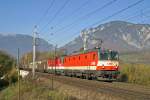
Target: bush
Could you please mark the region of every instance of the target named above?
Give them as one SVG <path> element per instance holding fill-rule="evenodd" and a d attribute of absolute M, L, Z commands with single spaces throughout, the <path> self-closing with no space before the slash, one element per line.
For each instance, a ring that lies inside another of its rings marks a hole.
<path fill-rule="evenodd" d="M 16 68 L 12 68 L 12 70 L 8 73 L 7 78 L 7 79 L 10 83 L 14 83 L 18 80 L 18 76 L 17 69 Z"/>
<path fill-rule="evenodd" d="M 121 82 L 127 82 L 128 81 L 128 77 L 127 74 L 123 73 L 122 75 L 121 73 L 118 80 Z"/>
<path fill-rule="evenodd" d="M 9 85 L 9 82 L 5 80 L 1 79 L 3 80 L 0 80 L 0 91 L 5 88 L 5 87 Z"/>

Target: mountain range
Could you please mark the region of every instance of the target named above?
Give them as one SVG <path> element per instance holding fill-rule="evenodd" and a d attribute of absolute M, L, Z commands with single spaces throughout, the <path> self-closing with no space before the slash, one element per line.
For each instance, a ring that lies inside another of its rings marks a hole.
<path fill-rule="evenodd" d="M 17 51 L 19 47 L 20 52 L 20 56 L 21 55 L 25 53 L 33 51 L 32 50 L 32 36 L 22 34 L 4 35 L 1 34 L 0 37 L 0 50 L 7 52 L 7 53 L 11 54 L 11 55 L 16 57 L 17 55 Z M 43 39 L 39 38 L 37 40 L 37 50 L 40 51 L 47 51 L 53 48 L 53 46 Z"/>
<path fill-rule="evenodd" d="M 95 38 L 100 39 L 103 41 L 101 47 L 104 48 L 116 50 L 120 52 L 125 52 L 141 50 L 146 49 L 150 49 L 150 25 L 148 24 L 136 24 L 128 22 L 122 21 L 110 21 L 112 22 L 105 23 L 93 28 L 88 29 L 84 30 L 91 36 L 89 37 L 97 37 Z M 82 40 L 83 40 L 81 36 L 78 36 L 73 40 L 68 43 L 61 48 L 64 48 L 70 53 L 74 51 L 78 51 L 79 49 L 83 47 L 83 43 Z M 89 38 L 88 43 L 88 49 L 90 49 L 94 47 L 98 44 L 99 41 L 95 39 L 90 40 Z"/>
<path fill-rule="evenodd" d="M 122 21 L 112 21 L 107 23 L 106 23 L 99 25 L 99 26 L 84 30 L 86 32 L 91 36 L 88 37 L 97 37 L 95 38 L 100 39 L 103 41 L 101 47 L 104 48 L 116 50 L 120 52 L 125 52 L 143 50 L 148 49 L 149 51 L 150 47 L 150 25 L 148 24 L 138 24 Z M 20 34 L 10 35 L 4 35 L 0 34 L 0 50 L 6 51 L 7 52 L 14 56 L 18 55 L 17 54 L 17 48 L 21 48 L 20 49 L 21 54 L 32 51 L 32 36 Z M 58 49 L 64 49 L 69 53 L 71 53 L 75 51 L 79 51 L 82 47 L 83 49 L 83 43 L 82 38 L 80 35 L 73 40 Z M 43 39 L 39 38 L 38 40 L 37 38 L 38 43 L 37 50 L 40 51 L 46 51 L 54 49 L 54 46 Z M 89 39 L 88 42 L 88 49 L 90 49 L 96 47 L 99 42 L 98 40 L 94 39 Z"/>

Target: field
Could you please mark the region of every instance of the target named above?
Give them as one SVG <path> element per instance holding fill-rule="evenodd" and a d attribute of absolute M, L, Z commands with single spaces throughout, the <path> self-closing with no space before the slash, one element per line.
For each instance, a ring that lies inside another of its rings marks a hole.
<path fill-rule="evenodd" d="M 120 71 L 121 72 L 120 77 L 120 81 L 128 82 L 131 83 L 143 85 L 147 85 L 150 86 L 150 73 L 149 75 L 150 71 L 150 65 L 146 64 L 141 64 L 129 63 L 131 64 L 123 63 L 123 62 L 119 65 L 121 66 Z"/>
<path fill-rule="evenodd" d="M 146 50 L 145 51 L 141 51 L 131 52 L 121 53 L 120 56 L 120 60 L 127 63 L 131 63 L 144 64 L 149 64 L 150 66 L 150 51 Z"/>
<path fill-rule="evenodd" d="M 108 93 L 105 93 L 101 92 L 102 90 L 97 88 L 96 91 L 94 88 L 94 91 L 91 87 L 87 88 L 86 87 L 85 88 L 86 84 L 83 85 L 82 83 L 80 84 L 78 84 L 79 80 L 81 80 L 81 79 L 72 78 L 68 77 L 62 79 L 62 80 L 55 78 L 54 81 L 53 90 L 52 87 L 51 81 L 52 82 L 50 77 L 48 78 L 41 77 L 34 81 L 21 81 L 20 94 L 20 100 L 100 100 L 98 99 L 105 100 L 125 100 L 118 97 L 116 97 Z M 0 95 L 0 100 L 17 100 L 18 98 L 18 93 L 19 95 L 18 89 L 18 85 L 17 83 L 10 86 L 6 89 L 1 92 Z M 88 80 L 83 80 L 84 81 L 88 82 Z M 76 82 L 71 82 L 74 81 Z"/>
<path fill-rule="evenodd" d="M 77 100 L 72 97 L 67 95 L 65 95 L 62 93 L 56 90 L 52 90 L 52 88 L 43 84 L 44 83 L 36 82 L 36 80 L 34 81 L 28 81 L 23 80 L 19 83 L 21 84 L 20 86 L 20 100 Z M 18 98 L 19 93 L 18 90 L 19 92 L 18 87 L 18 83 L 14 84 L 13 84 L 9 86 L 9 87 L 4 90 L 0 92 L 0 100 L 17 100 L 19 97 Z"/>
<path fill-rule="evenodd" d="M 131 83 L 145 85 L 150 86 L 150 73 L 149 75 L 150 71 L 150 52 L 148 51 L 145 51 L 141 52 L 135 52 L 125 53 L 120 55 L 120 73 L 121 71 L 120 80 L 122 81 Z"/>

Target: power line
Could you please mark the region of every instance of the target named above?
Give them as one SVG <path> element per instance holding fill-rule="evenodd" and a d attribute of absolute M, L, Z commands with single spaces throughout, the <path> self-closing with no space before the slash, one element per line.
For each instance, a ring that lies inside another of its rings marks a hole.
<path fill-rule="evenodd" d="M 89 1 L 91 1 L 91 0 L 87 0 L 83 3 L 79 7 L 72 11 L 69 15 L 69 16 L 65 16 L 65 17 L 63 17 L 62 19 L 65 19 L 65 18 L 67 19 L 72 16 L 76 13 L 81 10 L 79 10 L 86 6 L 85 5 L 87 5 Z M 45 11 L 45 15 L 46 15 L 46 13 L 48 13 L 48 10 Z M 61 21 L 61 22 L 59 21 L 59 24 L 62 23 L 62 21 L 65 21 L 63 20 Z M 48 9 L 50 9 L 50 5 Z M 57 26 L 56 24 L 55 26 Z M 41 36 L 43 36 L 42 34 Z M 52 6 L 52 4 L 51 5 Z M 54 1 L 54 0 L 53 0 Z M 66 17 L 67 17 L 67 18 Z"/>
<path fill-rule="evenodd" d="M 140 0 L 130 5 L 125 8 L 118 11 L 107 17 L 95 23 L 90 25 L 89 27 L 92 26 L 94 26 L 100 23 L 101 22 L 103 22 L 109 19 L 110 18 L 115 16 L 133 7 L 139 4 L 145 0 Z"/>
<path fill-rule="evenodd" d="M 48 22 L 41 30 L 41 31 L 45 29 L 51 22 L 52 24 L 52 20 L 53 22 L 54 20 L 57 16 L 65 7 L 69 1 L 70 0 L 66 0 L 64 3 L 58 10 L 55 14 Z"/>
<path fill-rule="evenodd" d="M 109 19 L 127 10 L 139 4 L 145 0 L 140 0 L 128 6 L 127 7 L 120 10 L 116 12 L 111 15 L 107 16 L 109 17 L 104 18 L 101 20 L 97 21 L 97 22 L 90 25 L 87 27 L 91 27 L 96 25 L 100 23 L 101 22 L 107 21 Z"/>
<path fill-rule="evenodd" d="M 140 14 L 142 13 L 139 14 L 139 9 L 137 12 L 136 10 L 133 14 L 132 12 L 131 15 L 123 16 L 122 19 L 129 20 L 127 19 L 132 19 L 133 16 L 133 18 L 139 15 L 142 15 Z M 148 12 L 150 10 L 148 9 L 145 10 L 145 8 L 143 9 L 141 9 L 143 12 L 144 13 Z"/>
<path fill-rule="evenodd" d="M 78 19 L 77 18 L 77 21 L 72 22 L 74 23 L 72 23 L 66 26 L 65 27 L 69 26 L 77 22 L 78 21 L 79 21 L 79 19 L 83 19 L 82 18 L 84 19 L 84 17 L 88 17 L 92 15 L 92 14 L 97 12 L 98 11 L 104 10 L 103 9 L 117 1 L 118 0 L 113 0 L 109 2 L 98 8 L 91 12 L 90 12 L 87 14 L 83 16 Z M 76 12 L 82 8 L 82 6 L 81 6 L 77 8 L 75 12 Z M 45 29 L 44 28 L 51 22 L 49 21 L 47 24 L 47 25 L 44 25 L 46 26 L 42 28 L 41 31 Z M 88 4 L 89 0 L 88 0 L 84 3 L 82 4 L 84 5 Z M 72 13 L 74 13 L 73 11 Z M 59 31 L 60 31 L 60 30 L 59 29 Z"/>
<path fill-rule="evenodd" d="M 79 7 L 74 10 L 69 14 L 68 15 L 70 16 L 66 16 L 61 19 L 67 19 L 71 17 L 76 13 L 79 11 L 81 10 L 79 9 L 83 9 L 81 8 L 85 7 L 85 4 L 86 6 L 89 2 L 90 1 L 92 0 L 87 0 L 86 2 L 82 3 Z M 61 22 L 59 20 L 59 25 L 61 23 L 65 20 L 61 20 Z M 54 25 L 57 26 L 58 24 Z"/>
<path fill-rule="evenodd" d="M 76 23 L 81 20 L 84 19 L 86 18 L 84 17 L 88 17 L 97 12 L 100 11 L 109 6 L 118 0 L 113 0 L 105 4 L 101 7 L 98 8 L 93 11 L 86 14 L 87 15 L 82 16 L 71 23 L 57 30 L 59 31 L 56 31 L 56 33 L 62 30 L 64 30 L 64 29 L 69 27 L 73 25 L 75 24 L 73 23 Z"/>
<path fill-rule="evenodd" d="M 49 5 L 48 7 L 43 14 L 37 24 L 38 26 L 44 18 L 48 13 L 50 9 L 51 9 L 53 5 L 55 0 L 52 0 Z"/>
<path fill-rule="evenodd" d="M 124 19 L 129 20 L 137 17 L 141 17 L 141 14 L 136 14 L 138 15 L 131 16 L 127 18 Z M 145 14 L 150 12 L 150 10 L 146 11 L 143 11 L 142 13 L 143 17 Z"/>
<path fill-rule="evenodd" d="M 109 19 L 110 18 L 115 16 L 133 7 L 139 4 L 145 0 L 140 0 L 128 6 L 127 7 L 120 10 L 116 12 L 111 15 L 107 16 L 109 17 L 104 18 L 101 20 L 97 21 L 97 22 L 92 24 L 86 27 L 91 27 L 96 25 L 100 23 L 101 22 L 103 22 Z M 72 35 L 80 33 L 80 31 L 77 32 L 73 34 Z"/>

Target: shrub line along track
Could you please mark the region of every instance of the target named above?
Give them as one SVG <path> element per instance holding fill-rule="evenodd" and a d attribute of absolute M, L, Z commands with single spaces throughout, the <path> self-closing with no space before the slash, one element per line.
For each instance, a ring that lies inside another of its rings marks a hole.
<path fill-rule="evenodd" d="M 108 86 L 108 82 L 107 84 L 104 82 L 93 81 L 81 79 L 68 77 L 62 76 L 54 76 L 53 74 L 53 78 L 55 82 L 56 81 L 66 84 L 74 86 L 88 90 L 92 90 L 99 93 L 109 94 L 115 96 L 120 97 L 126 100 L 150 100 L 150 93 L 145 93 L 141 91 L 141 92 L 139 91 L 129 90 L 122 88 L 111 86 L 112 85 L 109 85 L 114 83 L 110 83 Z M 47 78 L 51 78 L 51 74 L 36 72 L 37 75 L 46 77 Z"/>

